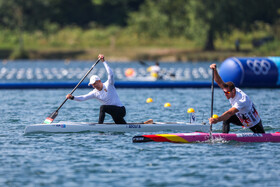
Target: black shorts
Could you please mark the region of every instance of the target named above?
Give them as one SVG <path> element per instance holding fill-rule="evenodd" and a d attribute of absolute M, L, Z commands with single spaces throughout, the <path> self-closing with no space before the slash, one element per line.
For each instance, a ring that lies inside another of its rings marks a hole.
<path fill-rule="evenodd" d="M 230 129 L 230 123 L 235 124 L 233 125 L 243 126 L 243 125 L 237 116 L 235 114 L 228 119 L 229 120 L 223 121 L 223 133 L 229 133 Z M 261 119 L 260 122 L 254 126 L 250 128 L 254 133 L 265 133 L 262 123 Z"/>
<path fill-rule="evenodd" d="M 111 115 L 113 119 L 116 124 L 126 124 L 126 120 L 125 122 L 124 118 L 126 114 L 126 110 L 124 106 L 121 107 L 113 105 L 101 105 L 100 107 L 99 122 L 97 123 L 102 124 L 103 124 L 105 117 L 105 113 L 107 113 Z"/>

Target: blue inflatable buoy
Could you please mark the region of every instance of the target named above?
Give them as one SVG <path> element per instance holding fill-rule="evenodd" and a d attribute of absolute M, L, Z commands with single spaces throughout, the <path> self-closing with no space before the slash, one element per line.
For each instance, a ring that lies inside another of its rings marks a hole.
<path fill-rule="evenodd" d="M 232 57 L 225 60 L 221 65 L 219 69 L 219 73 L 224 82 L 233 81 L 236 86 L 241 87 L 276 87 L 278 84 L 279 73 L 277 64 L 269 58 L 261 57 L 252 57 L 242 58 Z"/>

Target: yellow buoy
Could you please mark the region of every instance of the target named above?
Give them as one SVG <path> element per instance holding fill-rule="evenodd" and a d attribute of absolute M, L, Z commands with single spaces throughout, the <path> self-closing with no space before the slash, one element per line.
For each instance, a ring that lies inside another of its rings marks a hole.
<path fill-rule="evenodd" d="M 196 111 L 192 108 L 188 108 L 187 113 L 194 113 Z"/>
<path fill-rule="evenodd" d="M 158 78 L 158 74 L 156 72 L 152 72 L 151 75 L 152 77 L 157 78 Z"/>
<path fill-rule="evenodd" d="M 170 103 L 166 103 L 165 102 L 164 107 L 171 107 L 171 104 Z"/>
<path fill-rule="evenodd" d="M 213 118 L 217 118 L 220 117 L 216 114 L 215 114 L 211 117 Z"/>
<path fill-rule="evenodd" d="M 152 98 L 148 98 L 147 97 L 146 102 L 149 103 L 153 102 L 153 99 Z"/>

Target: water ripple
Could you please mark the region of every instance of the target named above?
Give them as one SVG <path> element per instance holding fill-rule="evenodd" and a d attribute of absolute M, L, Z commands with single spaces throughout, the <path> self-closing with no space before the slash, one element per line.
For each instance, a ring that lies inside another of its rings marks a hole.
<path fill-rule="evenodd" d="M 74 133 L 43 133 L 23 135 L 23 131 L 26 125 L 40 123 L 61 104 L 69 90 L 65 89 L 53 89 L 49 90 L 1 90 L 1 105 L 0 148 L 1 152 L 0 161 L 1 166 L 0 173 L 0 186 L 7 186 L 195 186 L 278 186 L 280 177 L 279 167 L 280 143 L 253 143 L 225 142 L 185 144 L 157 143 L 153 142 L 140 144 L 132 144 L 132 137 L 144 133 L 96 133 L 92 132 Z M 186 112 L 189 107 L 195 108 L 198 119 L 206 122 L 209 115 L 211 95 L 209 89 L 138 89 L 136 95 L 133 89 L 119 89 L 118 92 L 127 109 L 126 121 L 130 122 L 137 121 L 144 121 L 151 118 L 155 121 L 185 121 L 189 119 Z M 279 100 L 275 94 L 279 94 L 279 90 L 262 89 L 264 90 L 245 89 L 253 98 L 257 106 L 267 132 L 280 131 L 278 122 L 280 117 L 276 115 L 280 110 L 277 104 Z M 98 120 L 99 103 L 93 100 L 86 102 L 79 102 L 68 101 L 59 112 L 56 121 L 82 121 L 93 122 Z M 214 113 L 221 114 L 231 106 L 224 97 L 222 91 L 215 89 Z M 234 125 L 231 129 L 232 132 L 251 132 Z M 217 132 L 221 132 L 221 123 L 212 127 Z M 145 102 L 149 96 L 155 101 L 149 105 Z M 77 94 L 87 93 L 90 89 L 77 90 Z M 163 108 L 165 102 L 171 102 L 171 108 Z M 111 118 L 107 116 L 105 122 L 112 122 Z"/>

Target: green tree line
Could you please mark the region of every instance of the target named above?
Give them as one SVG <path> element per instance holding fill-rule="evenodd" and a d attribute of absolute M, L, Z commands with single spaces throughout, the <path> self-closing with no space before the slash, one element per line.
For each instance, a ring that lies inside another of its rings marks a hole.
<path fill-rule="evenodd" d="M 97 28 L 105 28 L 112 25 L 121 28 L 127 29 L 141 37 L 149 37 L 155 39 L 163 37 L 175 38 L 176 37 L 184 37 L 202 44 L 205 50 L 215 50 L 214 43 L 217 37 L 222 37 L 236 29 L 238 29 L 244 32 L 249 32 L 255 29 L 257 23 L 264 23 L 277 27 L 272 34 L 277 37 L 280 18 L 280 0 L 187 0 L 87 0 L 0 0 L 0 29 L 8 29 L 17 31 L 20 51 L 23 48 L 22 33 L 27 32 L 41 31 L 45 33 L 49 33 L 58 29 L 74 25 L 82 29 Z"/>

